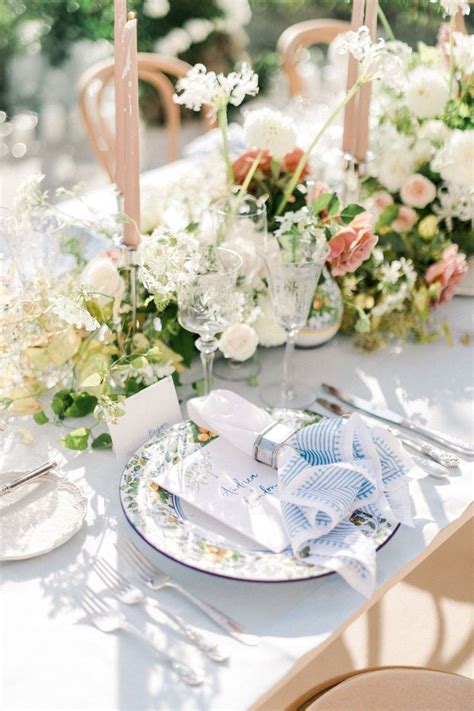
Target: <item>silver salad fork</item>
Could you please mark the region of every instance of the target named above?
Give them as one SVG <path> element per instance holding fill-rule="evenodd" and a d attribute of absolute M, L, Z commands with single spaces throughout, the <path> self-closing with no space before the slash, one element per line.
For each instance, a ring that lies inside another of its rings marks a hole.
<path fill-rule="evenodd" d="M 230 656 L 228 652 L 224 650 L 215 642 L 211 640 L 204 634 L 191 625 L 186 623 L 182 618 L 165 608 L 155 600 L 148 597 L 137 587 L 133 585 L 104 558 L 99 558 L 94 562 L 93 567 L 100 578 L 115 595 L 120 602 L 129 605 L 139 604 L 143 606 L 149 617 L 156 623 L 155 619 L 147 609 L 152 606 L 159 610 L 168 618 L 184 633 L 188 640 L 215 662 L 225 662 Z"/>
<path fill-rule="evenodd" d="M 218 609 L 196 597 L 185 589 L 159 569 L 156 565 L 151 563 L 132 541 L 127 540 L 125 544 L 118 547 L 146 585 L 151 589 L 156 591 L 168 586 L 178 591 L 229 634 L 241 642 L 250 646 L 256 646 L 259 641 L 258 637 L 247 633 L 242 627 Z"/>
<path fill-rule="evenodd" d="M 104 633 L 108 633 L 120 630 L 122 630 L 138 638 L 148 646 L 172 668 L 184 682 L 190 685 L 199 685 L 203 683 L 204 679 L 204 675 L 159 648 L 145 635 L 140 630 L 130 623 L 123 613 L 112 608 L 94 592 L 87 586 L 83 592 L 80 603 L 91 623 Z"/>

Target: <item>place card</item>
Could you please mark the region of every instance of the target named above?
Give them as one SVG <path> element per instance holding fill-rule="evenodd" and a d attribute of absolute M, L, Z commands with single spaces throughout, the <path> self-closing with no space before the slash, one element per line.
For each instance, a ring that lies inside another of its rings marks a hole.
<path fill-rule="evenodd" d="M 159 475 L 156 480 L 159 486 L 182 498 L 194 506 L 274 552 L 280 552 L 290 545 L 282 515 L 280 502 L 277 496 L 277 471 L 256 461 L 228 443 L 224 438 L 216 438 Z"/>
<path fill-rule="evenodd" d="M 182 421 L 182 417 L 176 390 L 172 378 L 167 377 L 129 397 L 123 402 L 125 414 L 119 417 L 115 423 L 108 422 L 108 427 L 112 438 L 113 446 L 117 459 L 129 457 L 143 444 L 153 436 L 158 434 L 172 425 Z"/>

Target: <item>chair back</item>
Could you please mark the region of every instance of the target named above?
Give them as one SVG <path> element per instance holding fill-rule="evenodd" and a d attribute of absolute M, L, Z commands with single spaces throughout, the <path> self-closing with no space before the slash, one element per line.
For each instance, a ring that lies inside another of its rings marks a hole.
<path fill-rule="evenodd" d="M 115 174 L 115 155 L 114 134 L 103 111 L 103 101 L 114 80 L 114 59 L 110 58 L 94 65 L 85 72 L 79 81 L 79 108 L 88 139 L 98 160 L 113 183 Z M 170 162 L 174 161 L 179 157 L 181 120 L 180 107 L 172 101 L 175 90 L 174 83 L 169 77 L 175 80 L 187 74 L 191 66 L 178 58 L 161 56 L 151 53 L 138 53 L 138 71 L 139 79 L 151 85 L 159 95 L 163 105 L 165 124 L 168 135 L 167 140 L 167 157 Z"/>
<path fill-rule="evenodd" d="M 350 23 L 345 21 L 330 19 L 320 19 L 316 20 L 309 20 L 294 24 L 286 29 L 281 35 L 277 43 L 277 49 L 280 55 L 283 69 L 289 81 L 290 96 L 294 96 L 303 92 L 303 82 L 297 70 L 298 54 L 301 50 L 316 44 L 330 44 L 339 33 L 348 32 L 351 28 Z"/>

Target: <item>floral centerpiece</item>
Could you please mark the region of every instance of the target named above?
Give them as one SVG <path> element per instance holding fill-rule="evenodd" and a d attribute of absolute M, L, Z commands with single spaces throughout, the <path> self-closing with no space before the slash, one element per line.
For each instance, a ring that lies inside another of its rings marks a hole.
<path fill-rule="evenodd" d="M 123 266 L 121 251 L 116 249 L 122 216 L 118 215 L 110 223 L 93 215 L 85 227 L 96 232 L 98 227 L 112 239 L 113 248 L 93 258 L 80 272 L 59 278 L 51 270 L 20 291 L 20 297 L 7 301 L 7 315 L 2 352 L 7 354 L 13 334 L 15 339 L 14 377 L 8 374 L 1 383 L 3 412 L 32 412 L 38 425 L 94 414 L 97 422 L 119 417 L 126 397 L 170 374 L 176 378 L 192 358 L 194 337 L 177 323 L 176 291 L 180 279 L 217 237 L 198 214 L 178 228 L 159 227 L 143 237 L 139 250 L 137 323 L 132 323 L 128 268 Z M 222 151 L 226 180 L 221 191 L 237 208 L 249 193 L 267 204 L 269 227 L 286 261 L 298 262 L 301 254 L 314 254 L 319 261 L 323 247 L 334 275 L 345 275 L 357 269 L 369 257 L 377 241 L 370 213 L 356 204 L 343 205 L 337 195 L 310 179 L 309 157 L 323 133 L 362 84 L 384 77 L 397 87 L 402 60 L 385 49 L 383 41 L 371 44 L 365 27 L 358 33 L 350 33 L 342 51 L 351 51 L 359 61 L 359 80 L 319 129 L 305 152 L 297 147 L 295 126 L 280 113 L 265 109 L 248 113 L 244 128 L 249 151 L 237 157 L 230 154 L 227 127 L 227 108 L 258 92 L 258 78 L 247 64 L 228 75 L 209 72 L 198 64 L 179 83 L 176 101 L 198 111 L 204 104 L 215 112 L 222 137 Z M 265 278 L 249 257 L 260 247 L 250 238 L 238 248 L 249 267 L 239 276 L 240 300 L 235 309 L 236 323 L 221 336 L 222 349 L 227 356 L 243 360 L 252 354 L 257 344 L 273 345 L 285 339 L 272 311 Z M 34 180 L 16 206 L 13 221 L 18 226 L 41 210 L 55 211 Z M 70 430 L 62 441 L 65 446 L 75 449 L 112 446 L 108 433 L 97 434 L 91 425 Z M 42 394 L 52 390 L 52 398 L 48 406 Z"/>
<path fill-rule="evenodd" d="M 368 165 L 369 174 L 362 184 L 366 207 L 374 213 L 379 242 L 370 259 L 353 274 L 340 279 L 345 303 L 344 330 L 358 333 L 358 343 L 369 349 L 379 347 L 388 336 L 412 336 L 428 342 L 435 334 L 429 322 L 432 309 L 448 301 L 467 270 L 466 256 L 474 254 L 474 206 L 472 165 L 474 160 L 474 82 L 474 38 L 454 31 L 454 14 L 460 8 L 469 12 L 468 3 L 442 2 L 451 21 L 441 27 L 437 47 L 420 45 L 415 53 L 401 42 L 390 43 L 389 48 L 403 60 L 405 79 L 401 90 L 395 91 L 381 80 L 376 89 L 374 122 L 371 145 L 373 159 Z"/>

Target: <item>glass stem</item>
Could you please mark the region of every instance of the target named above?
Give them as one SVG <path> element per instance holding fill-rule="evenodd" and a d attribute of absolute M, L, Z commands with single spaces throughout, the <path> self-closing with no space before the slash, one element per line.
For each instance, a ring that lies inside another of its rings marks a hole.
<path fill-rule="evenodd" d="M 203 366 L 204 382 L 204 394 L 207 395 L 211 392 L 213 381 L 213 365 L 215 352 L 217 348 L 218 343 L 215 338 L 206 339 L 201 337 L 196 340 L 196 345 L 201 355 L 201 361 Z"/>
<path fill-rule="evenodd" d="M 283 370 L 283 392 L 285 400 L 292 400 L 294 396 L 294 358 L 295 342 L 298 331 L 296 330 L 290 330 L 288 332 L 284 355 Z"/>

